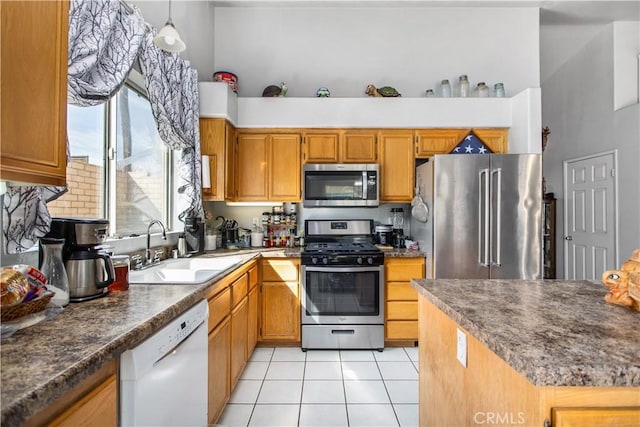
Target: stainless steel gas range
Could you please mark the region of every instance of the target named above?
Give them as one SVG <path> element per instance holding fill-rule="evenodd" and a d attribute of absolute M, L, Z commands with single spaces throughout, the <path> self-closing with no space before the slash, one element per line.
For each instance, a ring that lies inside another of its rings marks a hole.
<path fill-rule="evenodd" d="M 384 255 L 373 243 L 373 220 L 368 220 L 305 220 L 306 245 L 301 255 L 302 273 L 301 310 L 302 336 L 302 349 L 377 349 L 382 352 L 384 345 Z"/>

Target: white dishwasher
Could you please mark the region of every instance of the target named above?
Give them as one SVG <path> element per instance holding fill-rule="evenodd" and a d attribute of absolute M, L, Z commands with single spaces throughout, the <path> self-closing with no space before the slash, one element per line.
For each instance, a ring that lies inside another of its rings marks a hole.
<path fill-rule="evenodd" d="M 207 426 L 207 354 L 208 336 L 207 331 L 208 303 L 203 300 L 181 315 L 136 347 L 123 353 L 120 359 L 120 414 L 122 426 Z"/>

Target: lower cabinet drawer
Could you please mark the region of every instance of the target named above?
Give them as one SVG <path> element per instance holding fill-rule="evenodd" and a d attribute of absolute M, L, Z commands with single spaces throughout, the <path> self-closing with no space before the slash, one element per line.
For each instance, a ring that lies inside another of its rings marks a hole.
<path fill-rule="evenodd" d="M 230 313 L 231 305 L 231 289 L 227 288 L 215 297 L 208 301 L 209 312 L 208 327 L 208 331 L 210 332 Z"/>
<path fill-rule="evenodd" d="M 405 282 L 388 282 L 386 291 L 387 291 L 386 297 L 388 301 L 402 300 L 407 301 L 417 301 L 418 295 L 416 289 L 412 287 L 411 283 Z"/>
<path fill-rule="evenodd" d="M 418 340 L 419 335 L 418 332 L 418 321 L 399 321 L 387 321 L 385 325 L 385 339 L 390 340 Z"/>
<path fill-rule="evenodd" d="M 386 316 L 385 316 L 387 320 L 418 320 L 418 305 L 417 301 L 391 301 L 387 302 L 386 309 Z"/>

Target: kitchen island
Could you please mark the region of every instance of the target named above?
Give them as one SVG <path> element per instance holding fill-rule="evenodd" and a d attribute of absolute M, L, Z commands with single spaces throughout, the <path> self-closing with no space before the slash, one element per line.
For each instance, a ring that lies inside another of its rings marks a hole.
<path fill-rule="evenodd" d="M 606 303 L 603 298 L 607 291 L 601 284 L 584 281 L 480 280 L 441 279 L 411 281 L 419 294 L 420 352 L 420 426 L 427 426 L 500 424 L 510 425 L 543 426 L 546 420 L 554 421 L 553 426 L 563 425 L 570 417 L 579 417 L 578 425 L 586 425 L 593 419 L 605 420 L 603 425 L 614 425 L 624 419 L 638 426 L 640 419 L 640 313 Z M 457 360 L 458 352 L 466 366 Z"/>

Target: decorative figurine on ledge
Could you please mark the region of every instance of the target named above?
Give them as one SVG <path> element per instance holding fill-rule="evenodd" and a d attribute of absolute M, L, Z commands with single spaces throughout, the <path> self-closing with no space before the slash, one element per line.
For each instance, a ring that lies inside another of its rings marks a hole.
<path fill-rule="evenodd" d="M 603 284 L 609 289 L 609 293 L 605 296 L 605 300 L 609 303 L 628 307 L 636 311 L 640 311 L 640 249 L 636 249 L 627 262 L 623 263 L 620 270 L 609 270 L 604 272 L 602 276 Z"/>
<path fill-rule="evenodd" d="M 320 87 L 316 92 L 316 97 L 330 97 L 330 92 L 328 88 L 324 87 Z"/>
<path fill-rule="evenodd" d="M 366 89 L 365 93 L 370 96 L 377 97 L 399 97 L 402 95 L 394 88 L 389 86 L 385 86 L 380 88 L 376 88 L 373 84 L 369 84 Z"/>
<path fill-rule="evenodd" d="M 285 82 L 281 82 L 281 86 L 271 85 L 267 86 L 263 91 L 262 97 L 282 97 L 286 96 L 286 95 L 288 88 Z"/>

